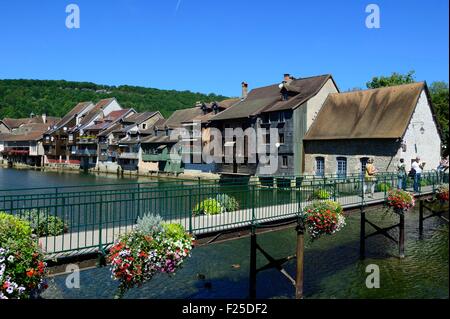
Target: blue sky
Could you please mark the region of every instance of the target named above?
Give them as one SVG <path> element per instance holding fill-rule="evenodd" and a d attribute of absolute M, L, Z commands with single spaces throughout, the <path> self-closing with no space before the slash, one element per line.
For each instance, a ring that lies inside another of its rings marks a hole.
<path fill-rule="evenodd" d="M 394 71 L 405 72 L 414 69 L 418 80 L 425 80 L 430 83 L 438 80 L 449 81 L 448 0 L 398 0 L 368 1 L 356 0 L 314 1 L 286 0 L 108 0 L 68 0 L 12 1 L 0 0 L 0 78 L 61 79 L 115 85 L 124 84 L 239 96 L 241 81 L 246 80 L 251 88 L 278 82 L 284 72 L 300 77 L 331 73 L 342 91 L 356 87 L 364 88 L 366 82 L 376 75 L 387 75 Z M 381 29 L 368 29 L 365 25 L 366 16 L 365 7 L 371 3 L 379 4 L 381 14 Z M 80 9 L 80 29 L 67 29 L 65 25 L 67 4 L 76 3 Z"/>

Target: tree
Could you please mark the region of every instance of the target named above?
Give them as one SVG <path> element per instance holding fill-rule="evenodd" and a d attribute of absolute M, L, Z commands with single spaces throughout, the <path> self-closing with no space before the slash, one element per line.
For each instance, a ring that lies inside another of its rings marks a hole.
<path fill-rule="evenodd" d="M 385 76 L 373 77 L 372 80 L 366 83 L 367 88 L 372 89 L 383 87 L 398 85 L 412 83 L 416 82 L 414 76 L 415 72 L 416 71 L 412 70 L 405 74 L 405 75 L 395 72 L 394 72 L 389 76 Z"/>

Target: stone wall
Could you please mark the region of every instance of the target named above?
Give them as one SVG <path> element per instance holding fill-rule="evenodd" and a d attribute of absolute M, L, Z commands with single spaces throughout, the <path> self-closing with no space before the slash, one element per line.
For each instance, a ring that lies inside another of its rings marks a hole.
<path fill-rule="evenodd" d="M 325 174 L 337 174 L 337 157 L 343 157 L 347 158 L 347 173 L 357 173 L 361 172 L 361 159 L 368 158 L 373 158 L 375 167 L 380 171 L 395 171 L 399 159 L 398 152 L 401 145 L 400 141 L 392 140 L 374 139 L 370 140 L 364 139 L 359 140 L 345 140 L 323 141 L 306 141 L 305 146 L 305 174 L 315 174 L 316 168 L 316 157 L 323 157 L 325 164 Z"/>

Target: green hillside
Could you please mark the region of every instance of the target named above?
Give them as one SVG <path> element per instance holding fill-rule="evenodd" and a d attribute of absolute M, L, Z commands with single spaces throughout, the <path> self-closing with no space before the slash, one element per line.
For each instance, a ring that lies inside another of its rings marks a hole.
<path fill-rule="evenodd" d="M 72 82 L 60 80 L 0 80 L 0 118 L 9 117 L 15 118 L 28 117 L 31 112 L 38 114 L 46 113 L 51 116 L 63 116 L 80 101 L 91 101 L 96 102 L 103 98 L 116 97 L 123 108 L 133 108 L 138 111 L 154 111 L 159 110 L 166 118 L 175 110 L 194 106 L 196 101 L 212 102 L 224 100 L 226 96 L 211 94 L 207 95 L 188 91 L 163 90 L 133 86 L 115 86 L 99 85 L 87 82 Z"/>

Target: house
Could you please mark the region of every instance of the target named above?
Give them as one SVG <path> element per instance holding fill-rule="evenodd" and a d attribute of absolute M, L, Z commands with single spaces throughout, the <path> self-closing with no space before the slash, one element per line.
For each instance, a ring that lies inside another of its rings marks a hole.
<path fill-rule="evenodd" d="M 121 123 L 121 128 L 117 129 L 111 133 L 120 139 L 112 146 L 115 148 L 117 156 L 117 163 L 123 170 L 136 171 L 142 166 L 145 171 L 145 163 L 142 163 L 141 152 L 141 143 L 142 139 L 153 134 L 154 134 L 154 126 L 163 122 L 164 118 L 159 111 L 155 112 L 149 112 L 137 113 L 123 119 Z"/>
<path fill-rule="evenodd" d="M 0 134 L 1 155 L 3 159 L 12 165 L 17 165 L 19 164 L 35 166 L 42 166 L 43 162 L 44 150 L 42 140 L 43 135 L 48 129 L 48 125 L 45 123 L 29 123 L 27 124 L 23 124 L 13 133 L 4 133 Z"/>
<path fill-rule="evenodd" d="M 77 141 L 77 149 L 76 153 L 80 158 L 80 168 L 85 169 L 96 167 L 99 159 L 105 153 L 105 148 L 101 147 L 105 144 L 100 142 L 99 133 L 107 129 L 115 124 L 122 119 L 128 116 L 131 116 L 136 113 L 133 109 L 123 109 L 121 110 L 116 110 L 111 112 L 105 116 L 101 116 L 95 120 L 93 124 L 83 128 L 83 136 L 80 136 Z"/>
<path fill-rule="evenodd" d="M 95 105 L 89 101 L 79 103 L 59 121 L 51 127 L 48 131 L 44 133 L 43 139 L 44 153 L 44 164 L 48 165 L 69 164 L 79 165 L 79 160 L 75 153 L 76 151 L 76 137 L 78 136 L 70 132 L 70 130 L 80 124 L 83 117 L 94 108 Z"/>
<path fill-rule="evenodd" d="M 191 121 L 198 116 L 201 116 L 205 114 L 200 103 L 196 107 L 177 110 L 165 121 L 159 121 L 154 125 L 153 130 L 152 137 L 165 137 L 160 139 L 155 139 L 147 138 L 142 140 L 140 144 L 141 148 L 141 153 L 143 154 L 141 166 L 144 171 L 160 171 L 174 173 L 179 173 L 183 172 L 181 156 L 182 148 L 178 149 L 171 157 L 159 157 L 156 161 L 154 156 L 146 156 L 158 154 L 162 150 L 164 145 L 169 153 L 173 145 L 181 140 L 172 135 L 177 135 L 176 130 L 182 128 L 184 123 L 188 121 Z"/>
<path fill-rule="evenodd" d="M 412 160 L 419 156 L 426 162 L 425 169 L 434 169 L 439 165 L 441 146 L 441 134 L 435 115 L 426 83 L 417 83 L 367 90 L 333 94 L 329 95 L 317 117 L 305 136 L 305 169 L 306 173 L 315 175 L 334 174 L 344 177 L 348 174 L 364 172 L 366 163 L 368 158 L 373 158 L 376 168 L 380 171 L 395 171 L 400 158 L 404 159 L 409 171 Z"/>
<path fill-rule="evenodd" d="M 219 171 L 223 174 L 254 175 L 262 176 L 281 175 L 297 175 L 304 172 L 303 148 L 303 138 L 329 94 L 339 92 L 336 84 L 330 74 L 301 78 L 295 78 L 286 73 L 282 82 L 267 86 L 253 89 L 247 95 L 248 83 L 242 82 L 242 96 L 240 101 L 211 119 L 212 123 L 222 131 L 224 150 L 224 155 Z M 236 136 L 231 139 L 225 135 L 227 130 L 237 130 L 241 129 L 246 133 L 241 140 Z M 262 161 L 270 152 L 273 156 L 268 163 Z M 239 148 L 239 142 L 244 145 Z"/>
<path fill-rule="evenodd" d="M 233 98 L 218 102 L 204 103 L 198 102 L 196 106 L 202 109 L 203 113 L 191 119 L 183 121 L 181 124 L 187 131 L 188 138 L 183 139 L 184 143 L 182 150 L 182 162 L 185 173 L 215 173 L 217 170 L 217 166 L 215 162 L 204 158 L 203 152 L 208 146 L 212 142 L 213 136 L 210 131 L 215 128 L 211 124 L 211 119 L 218 114 L 240 101 L 238 98 Z M 214 155 L 211 151 L 209 155 L 213 156 Z"/>
<path fill-rule="evenodd" d="M 9 118 L 5 118 L 2 120 L 0 120 L 0 133 L 13 133 L 20 129 L 23 126 L 29 124 L 46 124 L 50 126 L 54 125 L 61 118 L 47 116 L 45 113 L 40 116 L 35 116 L 32 112 L 29 118 L 21 118 L 17 119 Z"/>

